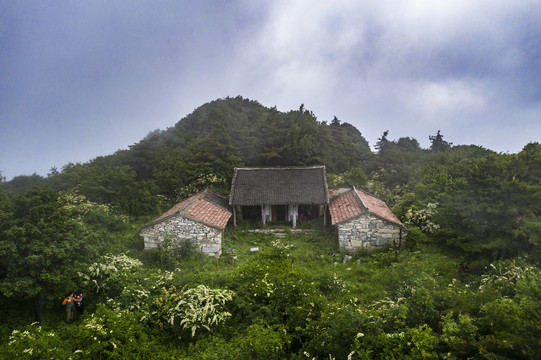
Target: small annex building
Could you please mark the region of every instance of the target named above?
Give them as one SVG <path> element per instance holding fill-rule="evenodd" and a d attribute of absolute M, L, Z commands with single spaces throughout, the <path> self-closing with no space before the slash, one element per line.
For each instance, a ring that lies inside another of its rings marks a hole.
<path fill-rule="evenodd" d="M 408 230 L 392 212 L 385 202 L 361 190 L 352 187 L 347 189 L 340 189 L 336 191 L 338 194 L 331 199 L 329 207 L 332 223 L 336 227 L 340 249 L 351 251 L 389 246 L 393 246 L 400 247 L 405 245 L 405 240 Z"/>
<path fill-rule="evenodd" d="M 203 253 L 211 257 L 221 257 L 223 233 L 226 226 L 232 214 L 227 202 L 227 199 L 208 189 L 207 189 L 182 201 L 153 221 L 145 225 L 141 229 L 140 234 L 144 239 L 144 249 L 151 249 L 158 248 L 167 235 L 172 236 L 175 241 L 179 241 L 186 239 L 190 239 L 199 249 Z"/>
<path fill-rule="evenodd" d="M 268 222 L 282 221 L 289 222 L 295 227 L 299 218 L 312 218 L 323 216 L 326 224 L 326 215 L 329 202 L 326 175 L 326 170 L 324 165 L 316 166 L 294 167 L 235 167 L 233 175 L 229 203 L 233 211 L 233 222 L 236 227 L 238 219 L 261 219 L 264 226 Z"/>

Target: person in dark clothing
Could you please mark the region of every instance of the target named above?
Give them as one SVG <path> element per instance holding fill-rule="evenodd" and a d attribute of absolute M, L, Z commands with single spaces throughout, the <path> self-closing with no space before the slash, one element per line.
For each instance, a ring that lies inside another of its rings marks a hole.
<path fill-rule="evenodd" d="M 80 289 L 75 293 L 74 297 L 76 300 L 76 308 L 78 316 L 79 316 L 83 315 L 84 311 L 84 305 L 83 298 L 84 296 Z"/>

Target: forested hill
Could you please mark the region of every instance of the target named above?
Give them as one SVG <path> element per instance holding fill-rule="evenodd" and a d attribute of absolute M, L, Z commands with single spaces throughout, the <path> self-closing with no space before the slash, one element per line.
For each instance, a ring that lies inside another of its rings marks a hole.
<path fill-rule="evenodd" d="M 299 110 L 284 113 L 272 108 L 267 108 L 255 101 L 237 97 L 217 100 L 203 105 L 172 127 L 164 131 L 155 131 L 128 150 L 115 153 L 117 165 L 129 165 L 137 172 L 139 179 L 147 179 L 159 173 L 163 176 L 165 172 L 188 161 L 190 166 L 205 164 L 213 164 L 213 175 L 230 177 L 232 166 L 243 165 L 287 166 L 296 165 L 327 164 L 330 172 L 343 172 L 367 158 L 371 152 L 367 142 L 356 128 L 346 123 L 342 124 L 337 120 L 329 125 L 325 122 L 319 122 L 313 114 L 301 106 Z"/>
<path fill-rule="evenodd" d="M 7 186 L 15 192 L 23 192 L 33 185 L 46 182 L 56 190 L 66 191 L 77 188 L 90 199 L 119 206 L 126 212 L 138 215 L 154 213 L 157 205 L 155 195 L 161 195 L 167 205 L 208 186 L 224 193 L 228 191 L 234 166 L 281 166 L 325 164 L 329 172 L 342 173 L 368 160 L 372 153 L 366 140 L 354 126 L 335 119 L 329 124 L 317 120 L 313 113 L 303 108 L 285 113 L 239 96 L 235 98 L 219 99 L 203 105 L 165 131 L 155 130 L 127 150 L 121 150 L 112 155 L 97 158 L 85 164 L 68 164 L 59 172 L 54 168 L 48 179 L 42 179 L 38 176 L 14 178 Z"/>
<path fill-rule="evenodd" d="M 85 164 L 68 164 L 59 172 L 53 169 L 47 178 L 36 176 L 15 178 L 8 183 L 0 183 L 0 207 L 2 202 L 1 193 L 24 194 L 34 185 L 46 185 L 57 193 L 81 195 L 92 202 L 110 206 L 118 212 L 132 216 L 155 216 L 182 199 L 208 187 L 225 194 L 229 191 L 234 166 L 282 166 L 324 164 L 327 168 L 329 187 L 356 185 L 386 201 L 401 220 L 405 222 L 421 240 L 426 236 L 432 241 L 470 256 L 507 257 L 528 252 L 537 258 L 541 257 L 541 144 L 529 143 L 519 154 L 501 154 L 476 146 L 455 146 L 444 140 L 441 133 L 429 136 L 432 144 L 430 149 L 421 149 L 417 140 L 405 137 L 394 140 L 388 140 L 389 131 L 385 131 L 375 145 L 376 153 L 371 152 L 367 142 L 356 128 L 335 118 L 329 123 L 319 120 L 302 106 L 297 110 L 284 113 L 244 98 L 239 97 L 217 100 L 205 104 L 167 130 L 153 132 L 130 148 L 105 157 L 99 157 Z"/>

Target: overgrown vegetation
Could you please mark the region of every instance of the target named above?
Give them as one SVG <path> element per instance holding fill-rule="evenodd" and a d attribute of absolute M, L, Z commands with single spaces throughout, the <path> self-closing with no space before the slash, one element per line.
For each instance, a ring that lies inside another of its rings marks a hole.
<path fill-rule="evenodd" d="M 540 262 L 541 220 L 541 144 L 531 142 L 519 154 L 499 154 L 474 146 L 453 146 L 437 131 L 431 149 L 421 149 L 414 138 L 389 139 L 385 131 L 373 154 L 358 129 L 335 118 L 330 124 L 319 122 L 305 107 L 284 114 L 239 97 L 207 103 L 168 130 L 154 132 L 128 150 L 84 164 L 69 164 L 45 178 L 30 176 L 0 182 L 0 353 L 4 358 L 105 359 L 127 358 L 170 359 L 400 359 L 404 358 L 485 359 L 535 359 L 541 351 L 541 277 Z M 359 253 L 348 260 L 336 247 L 333 228 L 323 229 L 317 220 L 301 224 L 306 233 L 285 232 L 284 237 L 246 231 L 259 224 L 245 224 L 239 229 L 226 229 L 221 259 L 209 259 L 195 251 L 190 242 L 176 244 L 171 237 L 158 250 L 144 251 L 138 228 L 179 199 L 209 186 L 226 194 L 234 165 L 301 165 L 325 163 L 330 187 L 358 186 L 387 201 L 410 230 L 406 249 Z M 83 289 L 86 305 L 85 314 L 72 324 L 66 324 L 62 300 L 68 291 Z"/>

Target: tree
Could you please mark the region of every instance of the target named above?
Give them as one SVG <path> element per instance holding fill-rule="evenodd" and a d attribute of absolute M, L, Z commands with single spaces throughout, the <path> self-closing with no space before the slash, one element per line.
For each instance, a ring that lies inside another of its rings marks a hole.
<path fill-rule="evenodd" d="M 82 224 L 76 220 L 70 218 L 59 196 L 48 187 L 35 187 L 27 193 L 18 195 L 15 199 L 13 212 L 9 226 L 4 228 L 0 245 L 0 294 L 5 297 L 22 303 L 26 300 L 32 300 L 36 322 L 40 320 L 40 311 L 43 301 L 61 298 L 67 291 L 75 287 L 76 270 L 85 260 L 88 255 L 88 245 L 85 241 Z"/>
<path fill-rule="evenodd" d="M 379 152 L 381 152 L 389 142 L 387 138 L 388 134 L 389 134 L 389 130 L 386 130 L 380 138 L 378 138 L 378 142 L 375 144 L 374 148 Z"/>
<path fill-rule="evenodd" d="M 400 138 L 399 138 L 396 144 L 398 148 L 402 149 L 405 151 L 421 151 L 420 146 L 417 140 L 413 138 L 407 137 L 402 137 Z"/>
<path fill-rule="evenodd" d="M 346 182 L 347 186 L 353 186 L 361 188 L 365 186 L 367 182 L 367 176 L 363 169 L 358 167 L 354 168 L 353 168 L 344 174 L 344 181 Z"/>
<path fill-rule="evenodd" d="M 48 172 L 47 177 L 53 177 L 59 174 L 59 172 L 56 166 L 54 166 L 49 170 L 49 174 Z"/>
<path fill-rule="evenodd" d="M 45 179 L 41 176 L 35 173 L 31 175 L 20 175 L 13 178 L 5 184 L 6 189 L 11 193 L 16 194 L 24 193 L 30 190 L 32 187 L 45 184 Z"/>
<path fill-rule="evenodd" d="M 433 188 L 432 198 L 438 197 L 440 205 L 433 221 L 441 226 L 435 237 L 442 243 L 459 250 L 473 259 L 486 258 L 484 259 L 506 258 L 523 253 L 535 254 L 539 241 L 538 232 L 541 226 L 538 215 L 541 209 L 541 189 L 539 185 L 533 185 L 513 178 L 511 166 L 513 156 L 509 155 L 491 154 L 474 160 L 466 159 L 460 160 L 461 165 L 454 168 L 452 162 L 440 167 L 439 173 L 432 177 L 439 186 Z M 449 161 L 453 158 L 446 155 Z"/>
<path fill-rule="evenodd" d="M 429 136 L 429 140 L 431 141 L 431 150 L 434 151 L 444 151 L 448 149 L 452 146 L 452 143 L 447 142 L 443 140 L 443 135 L 440 134 L 440 130 L 438 130 L 437 134 L 434 136 Z"/>

